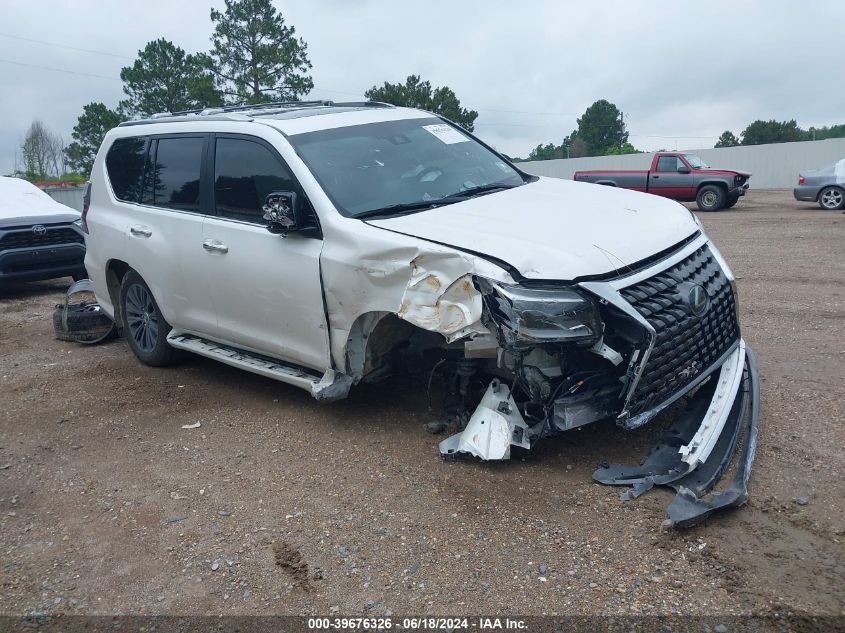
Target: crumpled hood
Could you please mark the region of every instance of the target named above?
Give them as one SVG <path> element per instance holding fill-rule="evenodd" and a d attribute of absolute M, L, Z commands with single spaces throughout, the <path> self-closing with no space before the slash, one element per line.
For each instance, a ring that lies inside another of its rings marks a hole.
<path fill-rule="evenodd" d="M 661 197 L 605 186 L 551 178 L 540 178 L 537 182 L 406 216 L 368 221 L 371 225 L 502 260 L 517 269 L 523 277 L 534 279 L 567 280 L 617 271 L 677 244 L 699 230 L 689 211 L 678 203 Z"/>
<path fill-rule="evenodd" d="M 54 200 L 48 195 L 32 184 L 22 179 L 11 177 L 0 177 L 0 227 L 13 226 L 21 226 L 29 224 L 45 224 L 65 222 L 72 222 L 82 217 L 79 212 Z"/>

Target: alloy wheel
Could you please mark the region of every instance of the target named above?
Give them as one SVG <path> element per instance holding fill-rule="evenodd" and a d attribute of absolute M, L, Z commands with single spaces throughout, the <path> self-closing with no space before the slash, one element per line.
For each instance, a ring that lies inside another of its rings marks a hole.
<path fill-rule="evenodd" d="M 823 206 L 828 209 L 836 209 L 841 205 L 843 198 L 843 193 L 837 189 L 829 189 L 823 193 L 821 201 Z"/>
<path fill-rule="evenodd" d="M 158 341 L 159 329 L 159 322 L 155 305 L 151 293 L 143 286 L 139 284 L 133 284 L 128 289 L 126 293 L 125 307 L 128 327 L 133 340 L 140 350 L 147 353 L 153 352 Z"/>

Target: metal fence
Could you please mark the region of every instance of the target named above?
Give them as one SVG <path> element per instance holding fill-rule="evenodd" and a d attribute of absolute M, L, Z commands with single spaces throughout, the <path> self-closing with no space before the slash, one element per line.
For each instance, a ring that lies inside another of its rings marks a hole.
<path fill-rule="evenodd" d="M 845 138 L 824 140 L 734 147 L 729 148 L 689 150 L 701 157 L 705 163 L 717 168 L 735 169 L 752 173 L 750 187 L 758 189 L 770 189 L 793 188 L 797 183 L 797 176 L 800 171 L 815 170 L 845 158 Z M 607 156 L 523 162 L 518 165 L 527 172 L 537 175 L 571 179 L 575 171 L 591 169 L 648 169 L 654 153 L 644 153 L 618 156 Z"/>
<path fill-rule="evenodd" d="M 39 187 L 52 198 L 58 202 L 81 212 L 83 208 L 83 201 L 85 185 L 78 186 L 44 186 Z"/>

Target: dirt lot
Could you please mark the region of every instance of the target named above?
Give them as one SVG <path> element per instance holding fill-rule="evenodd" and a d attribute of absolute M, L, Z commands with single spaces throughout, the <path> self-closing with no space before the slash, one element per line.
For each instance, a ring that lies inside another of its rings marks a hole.
<path fill-rule="evenodd" d="M 657 427 L 627 433 L 605 423 L 540 446 L 527 460 L 504 463 L 443 462 L 423 424 L 432 420 L 419 379 L 407 379 L 355 390 L 348 401 L 320 406 L 305 392 L 196 357 L 163 371 L 139 365 L 122 340 L 87 348 L 52 339 L 51 311 L 69 280 L 16 287 L 0 295 L 0 613 L 305 614 L 638 613 L 724 614 L 791 610 L 816 614 L 845 615 L 845 412 L 845 302 L 845 216 L 793 201 L 789 192 L 753 192 L 733 210 L 701 218 L 738 275 L 744 336 L 758 354 L 762 379 L 761 437 L 748 505 L 685 532 L 659 530 L 672 493 L 656 490 L 624 504 L 618 490 L 593 483 L 589 474 L 603 460 L 633 462 L 645 455 Z"/>

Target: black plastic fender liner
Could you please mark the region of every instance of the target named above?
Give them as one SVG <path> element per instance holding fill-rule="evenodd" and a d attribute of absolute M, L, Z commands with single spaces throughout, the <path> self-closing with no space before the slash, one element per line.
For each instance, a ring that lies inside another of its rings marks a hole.
<path fill-rule="evenodd" d="M 690 471 L 690 466 L 682 460 L 678 448 L 689 443 L 695 434 L 710 404 L 715 388 L 715 382 L 711 380 L 706 384 L 692 397 L 687 407 L 678 417 L 671 426 L 663 431 L 658 442 L 639 466 L 616 464 L 602 464 L 593 474 L 594 480 L 607 485 L 631 485 L 635 487 L 622 495 L 623 501 L 638 496 L 655 485 L 666 485 L 687 475 Z"/>
<path fill-rule="evenodd" d="M 694 469 L 681 459 L 678 449 L 689 442 L 695 434 L 708 407 L 715 388 L 714 381 L 704 385 L 691 400 L 688 407 L 661 436 L 660 442 L 650 453 L 640 466 L 603 465 L 594 472 L 593 478 L 600 483 L 611 485 L 630 485 L 634 487 L 620 496 L 625 501 L 638 496 L 656 485 L 667 485 L 679 492 L 667 509 L 668 519 L 664 525 L 682 527 L 694 525 L 719 509 L 739 506 L 747 501 L 747 484 L 755 455 L 759 422 L 759 382 L 756 359 L 751 349 L 746 347 L 742 381 L 722 431 L 707 460 Z M 743 438 L 743 450 L 733 479 L 728 486 L 706 499 L 702 497 L 712 490 L 732 462 L 740 436 Z"/>
<path fill-rule="evenodd" d="M 751 475 L 752 466 L 756 453 L 759 425 L 759 401 L 760 397 L 759 380 L 755 355 L 750 348 L 746 348 L 746 369 L 747 375 L 744 379 L 742 387 L 748 407 L 743 413 L 744 445 L 733 479 L 725 488 L 712 494 L 709 499 L 701 498 L 692 490 L 684 486 L 678 486 L 678 493 L 667 509 L 667 525 L 677 527 L 688 527 L 694 525 L 720 509 L 742 506 L 748 499 L 747 485 Z M 710 459 L 698 468 L 706 466 L 713 458 L 712 454 Z"/>

